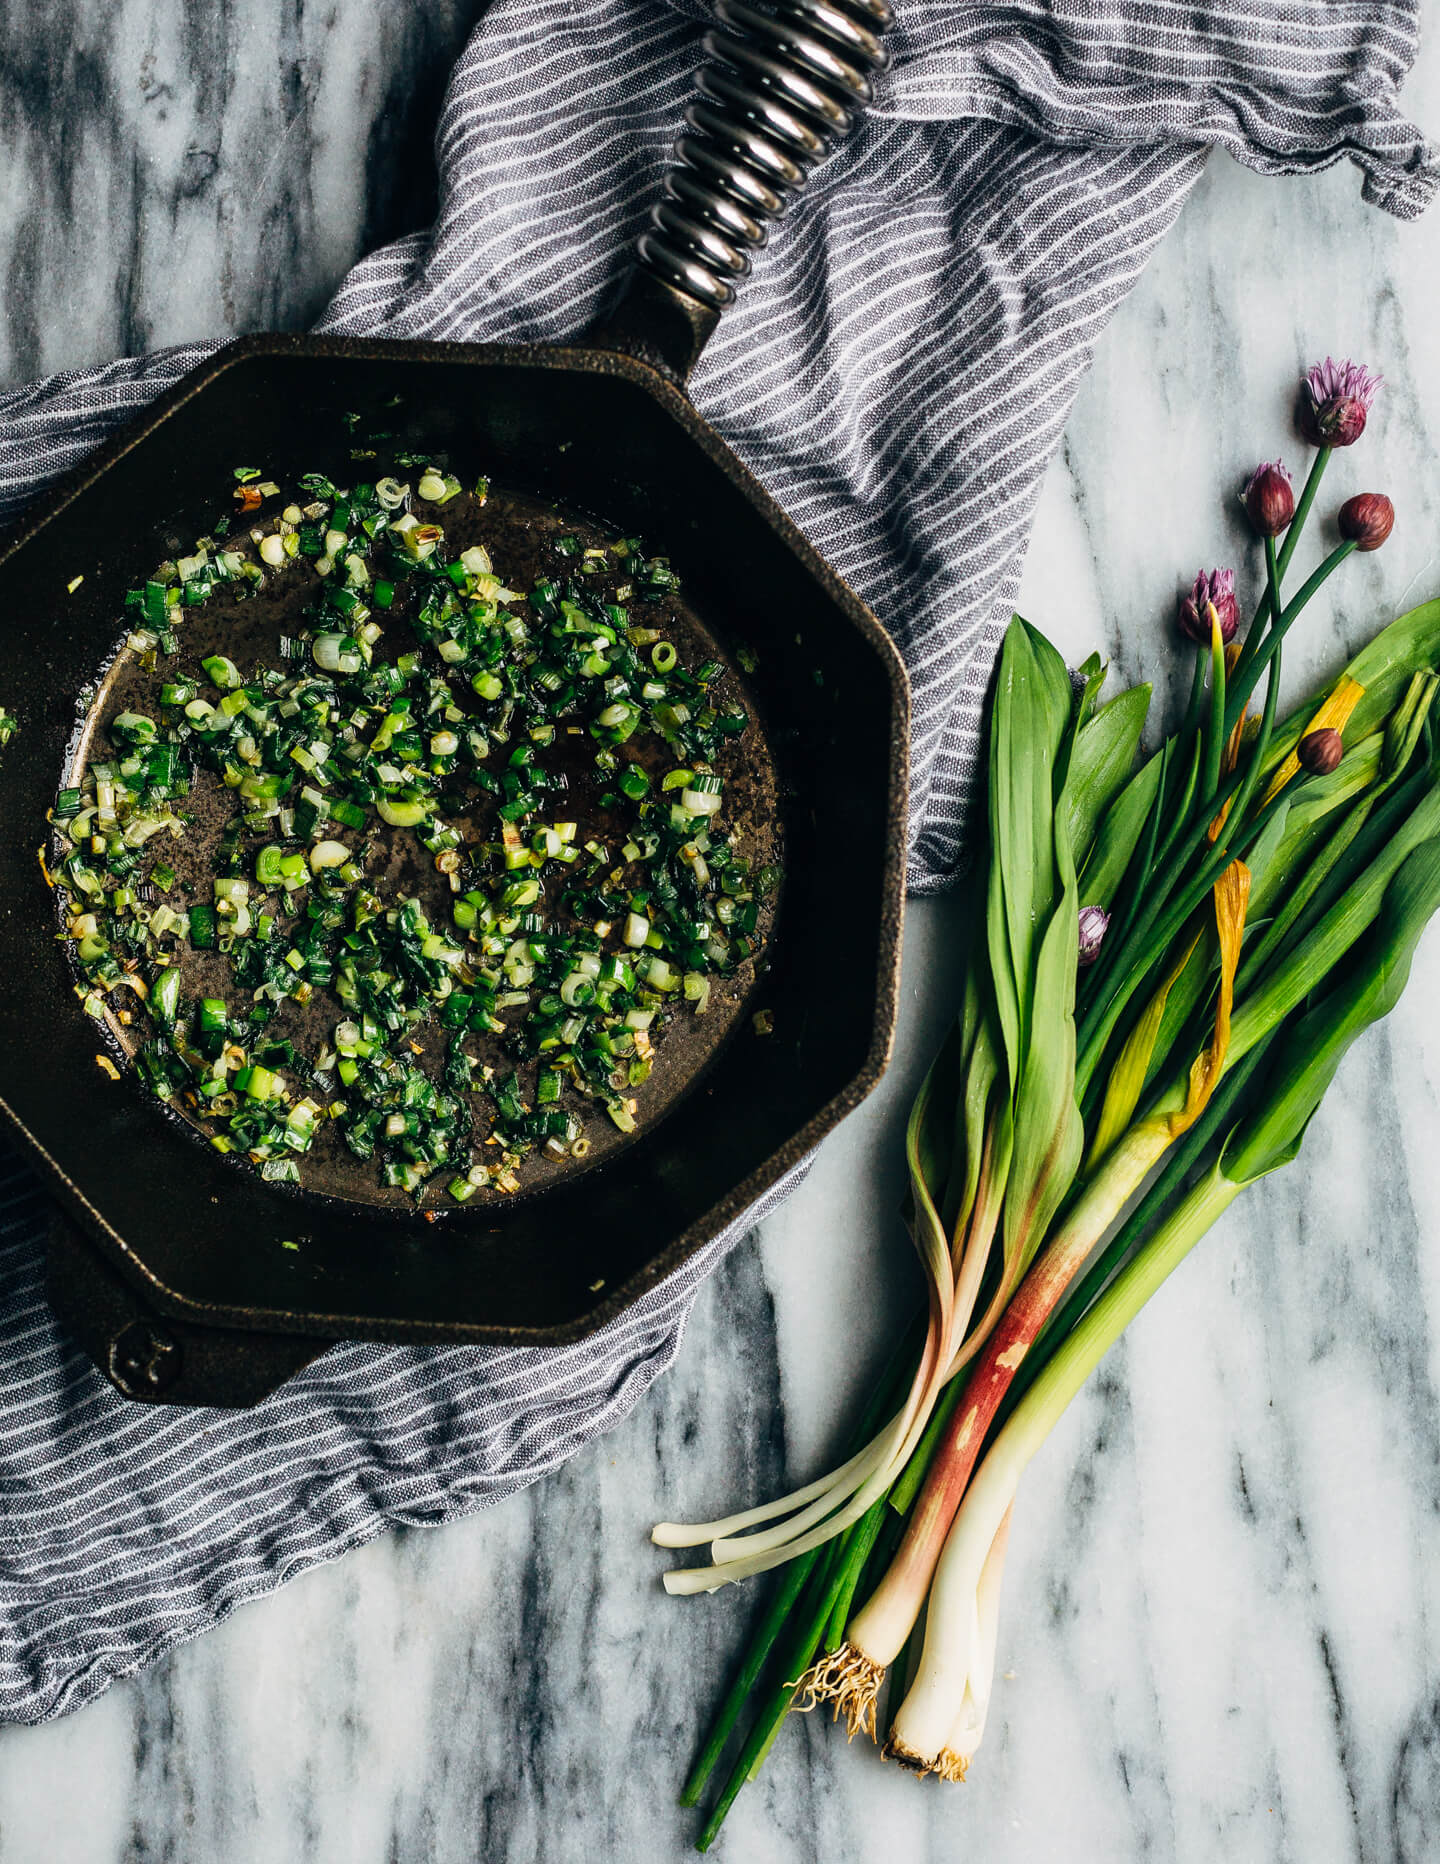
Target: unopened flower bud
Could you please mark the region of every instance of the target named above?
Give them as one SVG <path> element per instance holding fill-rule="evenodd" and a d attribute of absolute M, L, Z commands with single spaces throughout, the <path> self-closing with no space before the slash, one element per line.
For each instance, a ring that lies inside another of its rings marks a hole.
<path fill-rule="evenodd" d="M 1380 493 L 1364 493 L 1352 497 L 1342 506 L 1338 515 L 1338 527 L 1343 538 L 1354 543 L 1358 551 L 1367 552 L 1380 548 L 1391 533 L 1394 521 L 1394 507 L 1389 498 Z"/>
<path fill-rule="evenodd" d="M 1327 357 L 1324 362 L 1310 367 L 1302 381 L 1296 420 L 1303 437 L 1317 448 L 1349 446 L 1360 438 L 1383 378 L 1348 360 L 1337 362 Z"/>
<path fill-rule="evenodd" d="M 1198 572 L 1191 590 L 1181 599 L 1178 618 L 1180 629 L 1191 639 L 1208 647 L 1211 641 L 1210 607 L 1214 606 L 1223 642 L 1229 644 L 1238 630 L 1239 613 L 1234 591 L 1234 572 L 1226 567 Z"/>
<path fill-rule="evenodd" d="M 1297 756 L 1302 767 L 1313 775 L 1321 776 L 1331 773 L 1339 764 L 1343 754 L 1343 741 L 1340 733 L 1333 728 L 1322 727 L 1306 734 L 1299 742 Z"/>
<path fill-rule="evenodd" d="M 1261 464 L 1255 471 L 1243 490 L 1242 499 L 1252 524 L 1260 536 L 1275 537 L 1286 529 L 1294 516 L 1295 502 L 1292 482 L 1289 474 L 1280 461 Z"/>
<path fill-rule="evenodd" d="M 1079 938 L 1078 961 L 1081 968 L 1092 965 L 1098 957 L 1110 922 L 1110 916 L 1105 909 L 1097 904 L 1092 904 L 1081 909 L 1078 916 L 1078 930 Z"/>

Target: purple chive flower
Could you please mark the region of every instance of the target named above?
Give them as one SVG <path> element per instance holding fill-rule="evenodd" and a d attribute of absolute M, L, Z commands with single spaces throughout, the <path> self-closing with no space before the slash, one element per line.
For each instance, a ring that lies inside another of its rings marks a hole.
<path fill-rule="evenodd" d="M 1311 367 L 1301 382 L 1296 422 L 1303 437 L 1318 448 L 1351 446 L 1363 433 L 1373 401 L 1381 386 L 1383 378 L 1349 359 L 1337 362 L 1329 357 Z"/>
<path fill-rule="evenodd" d="M 1359 551 L 1367 552 L 1379 549 L 1390 535 L 1394 521 L 1394 508 L 1390 498 L 1378 493 L 1361 493 L 1346 501 L 1338 515 L 1338 527 L 1343 538 L 1354 543 Z"/>
<path fill-rule="evenodd" d="M 1292 481 L 1282 462 L 1277 460 L 1258 466 L 1242 491 L 1241 497 L 1253 526 L 1261 536 L 1275 537 L 1287 528 L 1294 516 L 1295 501 Z"/>
<path fill-rule="evenodd" d="M 1094 963 L 1098 957 L 1110 922 L 1110 915 L 1098 903 L 1081 908 L 1078 917 L 1078 963 L 1082 968 Z"/>
<path fill-rule="evenodd" d="M 1230 568 L 1217 568 L 1199 572 L 1190 591 L 1180 601 L 1178 620 L 1182 632 L 1198 644 L 1209 645 L 1211 640 L 1209 608 L 1213 605 L 1218 619 L 1223 642 L 1229 644 L 1238 630 L 1239 612 L 1234 590 L 1235 574 Z"/>

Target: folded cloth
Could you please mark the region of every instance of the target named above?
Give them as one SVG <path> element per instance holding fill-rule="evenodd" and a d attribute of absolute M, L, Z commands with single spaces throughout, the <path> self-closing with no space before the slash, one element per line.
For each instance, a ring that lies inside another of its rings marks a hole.
<path fill-rule="evenodd" d="M 871 117 L 808 187 L 709 346 L 690 384 L 696 404 L 897 636 L 914 683 L 911 887 L 936 890 L 958 865 L 988 669 L 1017 585 L 1034 498 L 1097 336 L 1182 205 L 1215 143 L 1255 169 L 1294 173 L 1349 157 L 1363 169 L 1365 197 L 1405 217 L 1419 212 L 1437 185 L 1435 160 L 1395 103 L 1418 40 L 1418 0 L 1019 0 L 1006 6 L 899 0 L 894 65 Z M 43 1198 L 27 1171 L 0 1168 L 0 1343 L 8 1373 L 0 1404 L 0 1719 L 41 1721 L 71 1709 L 249 1600 L 399 1522 L 441 1522 L 514 1492 L 623 1416 L 673 1358 L 695 1290 L 759 1209 L 593 1339 L 549 1350 L 342 1345 L 249 1414 L 139 1408 L 117 1397 L 54 1326 L 42 1292 Z M 575 337 L 620 275 L 688 96 L 704 8 L 638 0 L 496 0 L 453 74 L 437 137 L 442 191 L 437 225 L 370 256 L 347 277 L 320 328 L 393 337 L 547 340 Z M 208 352 L 195 346 L 56 378 L 0 397 L 0 518 L 10 514 Z"/>

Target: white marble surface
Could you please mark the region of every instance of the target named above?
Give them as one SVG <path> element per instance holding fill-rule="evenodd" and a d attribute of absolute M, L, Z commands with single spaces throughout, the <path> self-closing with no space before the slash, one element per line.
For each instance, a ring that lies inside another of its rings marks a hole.
<path fill-rule="evenodd" d="M 1440 941 L 1430 937 L 1400 1016 L 1351 1058 L 1298 1166 L 1240 1203 L 1101 1369 L 1025 1480 L 1006 1581 L 997 1710 L 969 1786 L 916 1784 L 816 1722 L 794 1721 L 728 1825 L 722 1855 L 755 1864 L 904 1859 L 1127 1864 L 1132 1860 L 1420 1863 L 1440 1857 Z M 668 1601 L 644 1533 L 652 1519 L 720 1506 L 822 1465 L 914 1280 L 895 1212 L 903 1109 L 951 1005 L 951 902 L 911 910 L 897 1060 L 880 1093 L 828 1142 L 809 1181 L 703 1294 L 678 1363 L 628 1422 L 541 1487 L 445 1531 L 399 1533 L 291 1586 L 64 1723 L 0 1733 L 0 1864 L 382 1864 L 679 1859 L 696 1828 L 672 1795 L 752 1605 L 742 1594 Z M 305 318 L 360 246 L 424 200 L 423 133 L 394 100 L 433 90 L 467 5 L 224 9 L 64 0 L 45 33 L 1 10 L 0 375 L 9 380 L 149 343 Z M 1287 668 L 1295 689 L 1402 604 L 1439 591 L 1440 225 L 1399 226 L 1362 207 L 1351 169 L 1302 183 L 1261 180 L 1218 160 L 1102 345 L 1041 500 L 1022 604 L 1076 657 L 1101 640 L 1124 672 L 1163 675 L 1174 588 L 1201 563 L 1255 561 L 1219 491 L 1288 438 L 1296 366 L 1326 350 L 1361 355 L 1388 375 L 1383 415 L 1331 484 L 1391 490 L 1400 513 L 1393 541 L 1312 610 Z M 1409 92 L 1418 118 L 1440 127 L 1440 56 L 1429 50 Z M 365 156 L 406 148 L 399 169 Z"/>

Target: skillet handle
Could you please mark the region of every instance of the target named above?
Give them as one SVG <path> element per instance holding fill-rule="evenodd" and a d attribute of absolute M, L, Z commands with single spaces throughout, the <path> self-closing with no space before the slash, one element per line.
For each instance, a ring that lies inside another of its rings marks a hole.
<path fill-rule="evenodd" d="M 767 11 L 747 0 L 715 0 L 715 13 L 725 29 L 707 31 L 702 42 L 707 61 L 695 78 L 700 95 L 687 109 L 659 200 L 637 242 L 637 258 L 621 297 L 591 334 L 591 342 L 645 359 L 683 386 L 774 221 L 784 214 L 810 174 L 854 128 L 873 98 L 873 78 L 889 64 L 883 36 L 893 17 L 890 0 L 771 0 Z"/>

